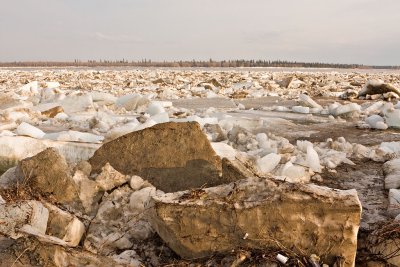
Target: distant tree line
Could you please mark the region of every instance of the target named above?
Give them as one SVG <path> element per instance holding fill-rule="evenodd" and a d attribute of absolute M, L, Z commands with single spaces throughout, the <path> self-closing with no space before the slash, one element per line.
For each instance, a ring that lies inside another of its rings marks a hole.
<path fill-rule="evenodd" d="M 363 69 L 400 69 L 400 66 L 380 66 L 353 64 L 322 63 L 318 62 L 303 62 L 280 60 L 245 60 L 241 59 L 233 60 L 227 60 L 217 61 L 210 59 L 206 61 L 197 60 L 185 61 L 154 61 L 147 59 L 136 61 L 129 61 L 125 59 L 119 60 L 92 60 L 82 61 L 77 59 L 72 62 L 59 62 L 55 61 L 49 62 L 40 61 L 36 62 L 31 61 L 29 62 L 0 62 L 0 67 L 70 67 L 68 66 L 77 67 L 217 67 L 224 68 L 247 67 L 270 67 L 313 68 L 337 68 L 352 69 L 356 68 Z"/>

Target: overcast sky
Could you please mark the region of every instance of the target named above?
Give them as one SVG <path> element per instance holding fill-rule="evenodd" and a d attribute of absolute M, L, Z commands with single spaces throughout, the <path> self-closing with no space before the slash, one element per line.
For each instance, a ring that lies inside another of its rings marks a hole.
<path fill-rule="evenodd" d="M 60 60 L 115 59 L 139 60 L 145 58 L 154 60 L 229 59 L 280 59 L 313 62 L 352 63 L 384 65 L 400 65 L 400 0 L 223 0 L 0 0 L 0 61 Z"/>

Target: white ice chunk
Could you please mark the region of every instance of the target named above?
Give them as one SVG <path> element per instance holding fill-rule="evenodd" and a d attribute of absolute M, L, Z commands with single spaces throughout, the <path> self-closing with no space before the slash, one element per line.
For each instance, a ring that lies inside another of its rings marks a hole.
<path fill-rule="evenodd" d="M 45 133 L 41 130 L 27 123 L 23 122 L 17 127 L 16 132 L 18 135 L 22 135 L 29 136 L 34 138 L 41 139 L 45 136 Z"/>
<path fill-rule="evenodd" d="M 182 122 L 195 121 L 199 123 L 201 127 L 204 127 L 205 124 L 218 124 L 218 118 L 214 117 L 208 117 L 202 118 L 198 116 L 194 115 L 192 116 L 188 116 L 187 118 L 181 119 L 175 119 L 172 121 Z"/>
<path fill-rule="evenodd" d="M 310 109 L 309 107 L 297 106 L 293 106 L 292 109 L 293 112 L 299 113 L 306 114 L 310 113 Z"/>
<path fill-rule="evenodd" d="M 273 110 L 280 112 L 287 112 L 291 110 L 287 107 L 283 106 L 277 106 L 273 108 L 275 109 Z"/>
<path fill-rule="evenodd" d="M 320 161 L 319 157 L 317 153 L 312 146 L 308 146 L 307 149 L 307 153 L 306 157 L 307 163 L 310 169 L 315 172 L 321 172 L 321 168 Z"/>
<path fill-rule="evenodd" d="M 380 130 L 384 130 L 388 129 L 388 125 L 382 121 L 380 121 L 376 123 L 376 127 L 375 128 Z"/>
<path fill-rule="evenodd" d="M 60 113 L 59 113 L 53 118 L 57 119 L 62 120 L 67 120 L 69 117 L 66 113 L 62 112 Z"/>
<path fill-rule="evenodd" d="M 400 188 L 400 157 L 396 159 L 390 160 L 383 164 L 383 169 L 385 176 L 385 188 L 388 189 L 395 189 Z"/>
<path fill-rule="evenodd" d="M 162 123 L 169 122 L 169 116 L 167 112 L 162 112 L 164 113 L 161 113 L 151 116 L 151 119 L 155 121 L 157 123 Z"/>
<path fill-rule="evenodd" d="M 152 116 L 162 113 L 165 113 L 165 109 L 164 108 L 160 103 L 153 102 L 152 101 L 146 110 L 146 113 L 150 114 Z"/>
<path fill-rule="evenodd" d="M 286 163 L 282 170 L 281 176 L 285 176 L 289 179 L 285 179 L 285 180 L 293 183 L 302 182 L 307 182 L 310 180 L 310 176 L 306 171 L 304 167 L 296 165 L 293 165 L 291 161 L 290 161 Z"/>
<path fill-rule="evenodd" d="M 363 110 L 364 112 L 368 114 L 374 112 L 380 111 L 384 105 L 384 102 L 383 101 L 379 101 L 377 102 L 376 102 L 371 105 Z"/>
<path fill-rule="evenodd" d="M 86 143 L 64 142 L 33 138 L 24 136 L 16 136 L 12 137 L 4 136 L 0 138 L 0 168 L 15 166 L 19 160 L 36 155 L 38 153 L 49 147 L 53 147 L 57 149 L 59 153 L 63 155 L 68 162 L 77 162 L 88 159 L 93 156 L 94 152 L 99 148 L 100 144 Z"/>
<path fill-rule="evenodd" d="M 222 158 L 228 158 L 229 160 L 233 160 L 236 158 L 237 152 L 234 148 L 227 144 L 219 142 L 211 142 L 211 145 L 214 150 L 218 156 L 219 156 Z"/>
<path fill-rule="evenodd" d="M 3 130 L 1 131 L 0 132 L 0 136 L 14 136 L 16 135 L 12 132 L 8 130 Z"/>
<path fill-rule="evenodd" d="M 116 101 L 116 106 L 120 107 L 124 107 L 126 110 L 130 111 L 134 110 L 138 110 L 139 108 L 144 110 L 147 105 L 149 104 L 150 100 L 138 94 L 128 94 L 130 95 L 126 95 L 119 97 Z"/>
<path fill-rule="evenodd" d="M 62 107 L 67 114 L 78 112 L 85 111 L 90 108 L 93 108 L 93 103 L 92 96 L 88 94 L 84 94 L 82 95 L 71 95 L 64 98 L 60 103 Z"/>
<path fill-rule="evenodd" d="M 336 109 L 333 115 L 337 116 L 340 115 L 346 114 L 354 112 L 360 112 L 361 110 L 361 106 L 355 103 L 349 103 L 351 104 L 342 105 L 336 108 Z"/>
<path fill-rule="evenodd" d="M 389 127 L 400 128 L 400 109 L 394 109 L 392 110 L 388 110 L 385 112 L 386 122 Z"/>
<path fill-rule="evenodd" d="M 371 128 L 375 128 L 375 129 L 379 127 L 381 126 L 376 124 L 379 122 L 385 123 L 384 122 L 384 118 L 380 117 L 382 116 L 376 115 L 372 115 L 370 116 L 366 119 L 366 123 L 368 123 Z"/>
<path fill-rule="evenodd" d="M 256 164 L 259 171 L 265 174 L 269 173 L 276 168 L 279 163 L 281 159 L 281 156 L 277 154 L 273 153 L 271 153 L 257 160 Z"/>
<path fill-rule="evenodd" d="M 329 105 L 328 110 L 329 110 L 329 114 L 333 115 L 337 114 L 336 113 L 337 108 L 341 106 L 341 104 L 336 102 L 334 103 Z"/>
<path fill-rule="evenodd" d="M 92 133 L 81 132 L 69 130 L 70 131 L 65 131 L 54 133 L 46 134 L 43 138 L 48 139 L 56 141 L 64 141 L 74 142 L 95 143 L 101 143 L 104 139 L 104 137 L 102 136 L 91 134 Z"/>
<path fill-rule="evenodd" d="M 322 109 L 322 106 L 317 103 L 309 96 L 305 94 L 300 94 L 299 97 L 300 101 L 306 106 L 312 108 Z"/>
<path fill-rule="evenodd" d="M 309 146 L 313 147 L 313 144 L 310 142 L 306 140 L 297 140 L 296 143 L 298 149 L 304 153 L 307 153 L 307 149 Z"/>
<path fill-rule="evenodd" d="M 26 84 L 21 87 L 20 88 L 20 94 L 25 95 L 38 94 L 38 83 L 37 81 L 33 81 Z"/>
<path fill-rule="evenodd" d="M 149 127 L 151 127 L 157 124 L 157 122 L 151 119 L 149 119 L 144 123 L 139 125 L 133 130 L 135 131 L 139 131 Z"/>
<path fill-rule="evenodd" d="M 130 122 L 121 126 L 113 128 L 109 133 L 107 133 L 106 138 L 109 142 L 109 140 L 113 140 L 119 137 L 134 131 L 139 126 L 139 122 Z"/>
<path fill-rule="evenodd" d="M 51 88 L 51 89 L 60 87 L 60 83 L 59 82 L 49 81 L 50 82 L 46 82 L 46 88 Z"/>
<path fill-rule="evenodd" d="M 400 142 L 382 142 L 379 148 L 383 151 L 387 153 L 393 153 L 400 154 Z"/>

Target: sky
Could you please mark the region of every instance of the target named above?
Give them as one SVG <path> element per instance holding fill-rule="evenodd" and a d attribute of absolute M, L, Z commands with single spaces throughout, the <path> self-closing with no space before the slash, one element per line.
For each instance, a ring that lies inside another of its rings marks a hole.
<path fill-rule="evenodd" d="M 0 62 L 21 61 L 50 61 L 97 60 L 103 59 L 112 60 L 120 59 L 133 60 L 150 59 L 154 61 L 193 60 L 207 60 L 211 58 L 215 60 L 246 59 L 281 60 L 334 63 L 351 63 L 371 65 L 400 65 L 400 0 L 221 0 L 13 0 L 0 0 Z"/>

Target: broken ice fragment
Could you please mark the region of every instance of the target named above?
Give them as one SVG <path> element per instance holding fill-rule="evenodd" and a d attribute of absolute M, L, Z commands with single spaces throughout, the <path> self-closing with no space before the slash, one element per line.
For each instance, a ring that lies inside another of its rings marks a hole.
<path fill-rule="evenodd" d="M 257 166 L 258 170 L 264 174 L 270 173 L 272 170 L 276 168 L 276 167 L 279 163 L 281 159 L 281 156 L 277 154 L 273 153 L 271 153 L 257 160 Z"/>
<path fill-rule="evenodd" d="M 29 136 L 34 138 L 41 139 L 45 136 L 45 133 L 41 130 L 27 123 L 23 122 L 17 127 L 16 132 L 18 135 L 22 135 Z"/>
<path fill-rule="evenodd" d="M 308 146 L 307 149 L 307 153 L 306 157 L 307 163 L 310 169 L 315 172 L 321 172 L 321 169 L 319 157 L 317 153 L 312 146 Z"/>

